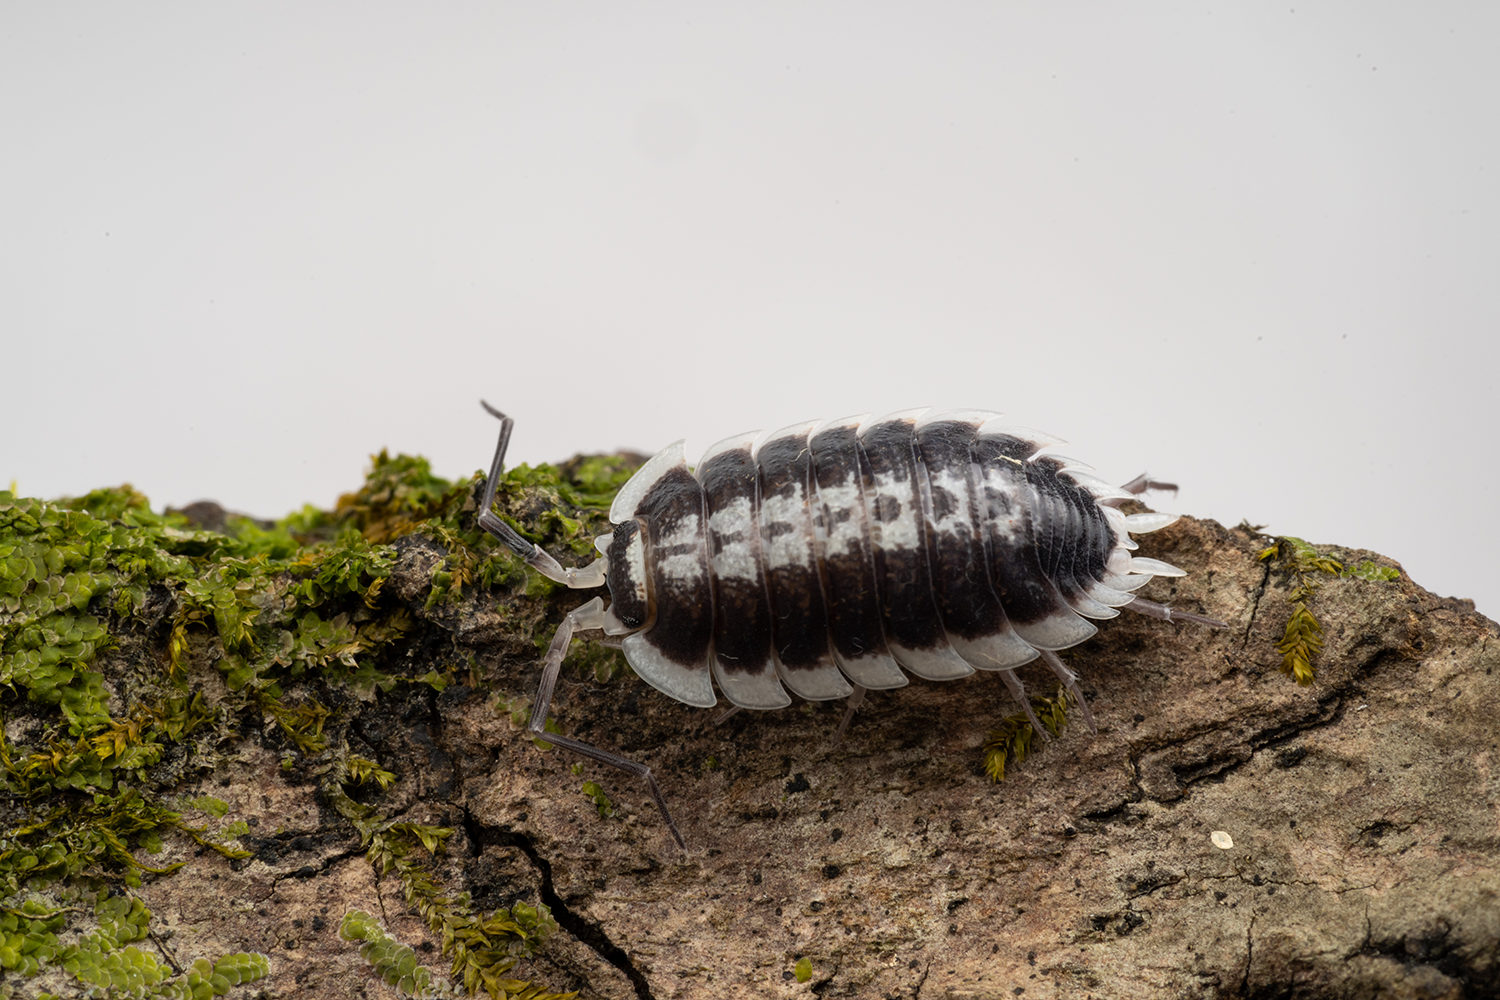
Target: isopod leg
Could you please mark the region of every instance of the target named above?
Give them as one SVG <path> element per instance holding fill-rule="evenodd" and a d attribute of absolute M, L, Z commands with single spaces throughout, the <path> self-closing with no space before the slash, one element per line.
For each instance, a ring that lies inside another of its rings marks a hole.
<path fill-rule="evenodd" d="M 1166 605 L 1136 597 L 1123 607 L 1141 614 L 1169 622 L 1187 621 L 1215 628 L 1228 628 L 1227 623 L 1201 615 L 1175 610 Z"/>
<path fill-rule="evenodd" d="M 843 738 L 856 712 L 864 700 L 868 689 L 854 683 L 852 693 L 846 701 L 846 708 L 838 728 L 833 738 L 833 744 L 837 745 Z"/>
<path fill-rule="evenodd" d="M 1011 669 L 998 671 L 1013 697 L 1022 707 L 1035 732 L 1044 740 L 1050 740 L 1050 735 L 1037 719 L 1031 706 L 1023 684 Z"/>
<path fill-rule="evenodd" d="M 545 658 L 542 676 L 528 728 L 529 733 L 543 740 L 629 773 L 645 781 L 674 839 L 681 848 L 686 849 L 685 842 L 670 813 L 665 799 L 648 766 L 569 737 L 547 732 L 545 725 L 561 665 L 575 630 L 601 627 L 603 623 L 603 599 L 596 598 L 567 615 L 559 626 Z"/>
<path fill-rule="evenodd" d="M 1123 491 L 1138 495 L 1149 490 L 1170 491 L 1176 495 L 1179 489 L 1176 484 L 1151 479 L 1147 473 L 1143 473 L 1119 488 Z"/>
<path fill-rule="evenodd" d="M 583 568 L 565 569 L 550 555 L 533 543 L 527 541 L 495 514 L 492 510 L 497 484 L 503 468 L 504 459 L 513 426 L 513 420 L 481 400 L 482 407 L 502 422 L 494 458 L 486 481 L 478 522 L 481 527 L 503 543 L 535 569 L 553 581 L 575 589 L 588 589 L 605 584 L 605 560 L 600 559 Z"/>
<path fill-rule="evenodd" d="M 1077 703 L 1092 733 L 1097 734 L 1097 727 L 1088 704 L 1077 684 L 1077 677 L 1052 650 L 1041 650 L 1040 654 L 1043 659 L 1062 682 L 1068 692 Z"/>

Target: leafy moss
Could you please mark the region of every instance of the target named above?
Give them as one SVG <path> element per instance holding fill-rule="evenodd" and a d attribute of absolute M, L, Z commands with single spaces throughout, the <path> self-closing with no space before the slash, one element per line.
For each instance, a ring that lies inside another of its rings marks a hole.
<path fill-rule="evenodd" d="M 1357 564 L 1344 567 L 1341 575 L 1370 582 L 1392 582 L 1399 579 L 1400 571 L 1392 567 L 1382 567 L 1370 560 L 1365 560 Z"/>
<path fill-rule="evenodd" d="M 1283 659 L 1280 671 L 1291 676 L 1300 685 L 1312 685 L 1316 676 L 1315 660 L 1323 648 L 1323 628 L 1308 605 L 1321 585 L 1319 574 L 1358 579 L 1369 582 L 1389 582 L 1399 578 L 1399 571 L 1388 567 L 1380 567 L 1369 559 L 1348 567 L 1299 538 L 1279 535 L 1273 544 L 1257 554 L 1260 561 L 1276 560 L 1291 576 L 1293 585 L 1287 597 L 1292 609 L 1282 638 L 1276 646 Z"/>
<path fill-rule="evenodd" d="M 442 954 L 451 960 L 450 978 L 470 994 L 482 989 L 494 1000 L 565 1000 L 575 994 L 554 994 L 506 975 L 520 958 L 529 956 L 557 926 L 545 904 L 533 908 L 519 901 L 507 909 L 498 909 L 487 916 L 474 911 L 467 893 L 447 895 L 414 853 L 420 848 L 429 855 L 439 855 L 452 829 L 388 820 L 350 798 L 341 787 L 344 780 L 352 780 L 347 771 L 333 774 L 323 788 L 326 799 L 360 831 L 371 862 L 382 875 L 393 874 L 399 879 L 406 905 L 421 917 L 439 940 Z M 392 966 L 381 967 L 381 960 L 396 960 L 400 953 L 381 946 L 373 959 L 384 977 Z M 414 969 L 401 972 L 416 979 Z"/>
<path fill-rule="evenodd" d="M 178 974 L 135 947 L 151 917 L 128 892 L 144 878 L 168 874 L 180 865 L 154 867 L 142 860 L 175 836 L 235 858 L 247 855 L 233 841 L 249 829 L 220 799 L 182 799 L 175 785 L 206 731 L 231 734 L 242 720 L 273 719 L 285 742 L 283 764 L 383 791 L 398 775 L 348 751 L 344 707 L 405 682 L 441 691 L 453 679 L 449 670 L 405 676 L 403 650 L 416 623 L 407 608 L 384 591 L 398 560 L 393 541 L 415 532 L 447 551 L 433 579 L 433 600 L 453 600 L 467 588 L 499 586 L 548 594 L 552 588 L 474 524 L 480 477 L 450 482 L 434 476 L 424 459 L 380 454 L 363 486 L 328 513 L 308 507 L 272 525 L 230 515 L 222 532 L 200 530 L 181 513 L 158 513 L 129 485 L 50 503 L 0 491 L 0 710 L 22 723 L 0 733 L 0 787 L 14 804 L 8 827 L 0 831 L 0 966 L 21 977 L 60 967 L 85 995 L 208 997 L 267 974 L 264 956 L 205 957 Z M 386 823 L 356 808 L 348 816 L 368 839 L 372 863 L 400 877 L 412 905 L 444 939 L 458 986 L 506 997 L 549 995 L 505 974 L 551 927 L 546 912 L 521 906 L 487 915 L 473 912 L 465 898 L 444 892 L 410 852 L 441 850 L 441 837 L 428 828 Z M 628 462 L 587 460 L 566 474 L 551 466 L 511 469 L 498 485 L 497 511 L 551 550 L 590 556 L 614 487 L 629 474 Z M 183 810 L 204 811 L 217 829 L 194 827 Z M 58 947 L 57 933 L 66 928 L 77 943 Z M 217 672 L 230 692 L 205 682 Z"/>
<path fill-rule="evenodd" d="M 583 784 L 581 790 L 584 795 L 592 800 L 601 819 L 608 818 L 614 814 L 613 807 L 602 787 L 596 782 L 590 780 Z"/>
<path fill-rule="evenodd" d="M 450 984 L 445 982 L 432 970 L 419 964 L 414 950 L 390 937 L 370 914 L 359 910 L 349 910 L 342 918 L 339 934 L 346 941 L 360 941 L 360 956 L 371 964 L 382 981 L 407 995 L 424 1000 L 428 998 L 453 995 Z"/>
<path fill-rule="evenodd" d="M 419 963 L 414 950 L 389 936 L 374 917 L 364 911 L 352 910 L 344 915 L 340 928 L 340 936 L 345 940 L 362 942 L 359 953 L 372 966 L 383 981 L 407 995 L 420 999 L 461 996 L 461 991 L 439 973 Z M 571 1000 L 577 993 L 560 994 L 548 992 L 524 982 L 513 980 L 499 980 L 501 992 L 491 994 L 503 1000 Z"/>
<path fill-rule="evenodd" d="M 1036 733 L 1025 713 L 1016 713 L 1003 719 L 998 727 L 991 732 L 984 748 L 984 769 L 995 782 L 1004 780 L 1007 761 L 1013 761 L 1018 764 L 1031 752 Z M 1052 697 L 1032 695 L 1029 700 L 1038 719 L 1055 738 L 1067 724 L 1067 690 L 1060 685 Z"/>
<path fill-rule="evenodd" d="M 340 497 L 334 512 L 335 523 L 354 528 L 371 542 L 382 543 L 394 540 L 418 525 L 443 513 L 462 497 L 464 488 L 432 474 L 429 462 L 424 458 L 400 454 L 392 458 L 385 449 L 372 458 L 372 467 L 361 490 Z"/>

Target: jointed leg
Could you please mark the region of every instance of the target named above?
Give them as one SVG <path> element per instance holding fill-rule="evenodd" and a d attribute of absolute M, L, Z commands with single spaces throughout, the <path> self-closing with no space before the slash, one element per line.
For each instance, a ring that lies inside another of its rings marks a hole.
<path fill-rule="evenodd" d="M 1166 605 L 1136 597 L 1122 607 L 1151 617 L 1170 622 L 1188 621 L 1214 628 L 1228 628 L 1227 623 L 1201 615 L 1175 610 Z"/>
<path fill-rule="evenodd" d="M 605 624 L 602 598 L 597 598 L 568 613 L 559 626 L 545 658 L 541 680 L 528 727 L 530 733 L 546 741 L 644 779 L 675 841 L 685 849 L 685 843 L 668 809 L 665 799 L 647 766 L 572 738 L 546 732 L 545 725 L 560 668 L 575 630 L 601 628 Z M 491 510 L 513 424 L 510 418 L 481 401 L 485 410 L 501 421 L 501 430 L 481 503 L 478 524 L 550 580 L 578 589 L 598 587 L 605 583 L 606 560 L 600 559 L 582 569 L 566 569 L 539 547 L 523 538 Z"/>
<path fill-rule="evenodd" d="M 864 700 L 868 689 L 854 683 L 852 693 L 846 701 L 846 708 L 838 728 L 833 738 L 833 742 L 836 746 L 842 739 L 856 712 Z"/>
<path fill-rule="evenodd" d="M 1078 705 L 1092 733 L 1097 734 L 1097 727 L 1088 704 L 1077 685 L 1077 677 L 1052 650 L 1041 650 L 1041 657 L 1059 678 Z"/>
<path fill-rule="evenodd" d="M 553 693 L 563 659 L 575 630 L 603 627 L 603 601 L 598 597 L 569 613 L 559 626 L 546 655 L 542 677 L 528 728 L 534 736 L 631 774 L 645 781 L 675 841 L 685 850 L 685 842 L 671 816 L 664 798 L 648 766 L 571 738 L 546 732 L 545 725 Z"/>
<path fill-rule="evenodd" d="M 497 484 L 503 468 L 504 459 L 514 421 L 481 400 L 483 408 L 501 421 L 501 429 L 494 458 L 487 478 L 478 521 L 479 525 L 521 557 L 531 566 L 548 578 L 571 588 L 584 589 L 604 585 L 606 560 L 600 559 L 583 568 L 565 569 L 550 555 L 534 544 L 527 541 L 495 514 L 492 510 Z"/>
<path fill-rule="evenodd" d="M 1147 473 L 1143 473 L 1119 488 L 1123 491 L 1138 495 L 1149 490 L 1170 491 L 1176 495 L 1179 489 L 1176 484 L 1151 479 Z"/>
<path fill-rule="evenodd" d="M 1012 668 L 999 671 L 1003 680 L 1015 701 L 1021 705 L 1035 733 L 1045 740 L 1050 740 L 1051 736 L 1041 724 L 1035 715 L 1030 703 L 1023 684 Z"/>

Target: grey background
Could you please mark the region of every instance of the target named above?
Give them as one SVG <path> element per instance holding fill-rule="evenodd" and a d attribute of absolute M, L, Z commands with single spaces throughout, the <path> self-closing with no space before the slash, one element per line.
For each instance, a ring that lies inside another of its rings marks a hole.
<path fill-rule="evenodd" d="M 1071 440 L 1062 450 L 1121 482 L 1146 469 L 1184 484 L 1157 506 L 1388 553 L 1424 585 L 1500 614 L 1494 509 L 1499 292 L 1496 230 L 1500 8 L 1491 4 L 1302 3 L 1268 4 L 624 4 L 17 5 L 0 11 L 0 321 L 4 419 L 0 482 L 49 498 L 130 480 L 162 506 L 206 498 L 267 517 L 356 488 L 366 456 L 382 447 L 428 455 L 441 475 L 462 476 L 487 463 L 496 426 L 476 405 L 481 395 L 516 416 L 515 460 L 554 461 L 581 450 L 654 449 L 687 435 L 690 455 L 738 430 L 923 405 L 989 408 Z"/>

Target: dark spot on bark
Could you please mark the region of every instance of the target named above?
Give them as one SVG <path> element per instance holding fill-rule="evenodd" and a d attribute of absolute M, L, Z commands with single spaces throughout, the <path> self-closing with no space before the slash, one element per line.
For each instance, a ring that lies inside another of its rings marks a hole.
<path fill-rule="evenodd" d="M 1274 766 L 1283 769 L 1289 769 L 1298 765 L 1308 754 L 1306 747 L 1299 746 L 1286 749 L 1277 754 L 1273 762 Z"/>

